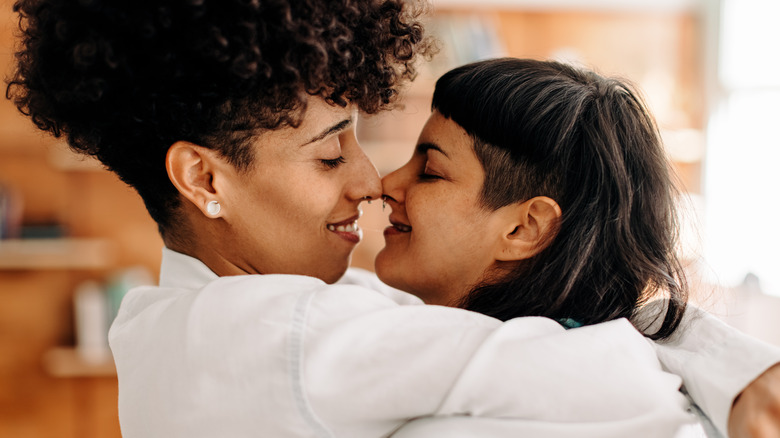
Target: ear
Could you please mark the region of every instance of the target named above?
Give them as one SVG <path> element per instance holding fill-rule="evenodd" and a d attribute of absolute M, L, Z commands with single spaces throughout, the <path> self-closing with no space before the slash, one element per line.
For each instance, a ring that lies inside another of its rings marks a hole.
<path fill-rule="evenodd" d="M 547 247 L 556 233 L 562 212 L 556 201 L 548 197 L 538 196 L 521 203 L 509 206 L 507 226 L 500 243 L 496 261 L 517 261 L 531 258 Z"/>
<path fill-rule="evenodd" d="M 218 212 L 214 215 L 214 206 L 209 213 L 209 204 L 213 201 L 220 202 L 219 195 L 215 181 L 215 176 L 220 166 L 220 159 L 215 151 L 184 141 L 179 141 L 170 146 L 166 156 L 166 169 L 170 180 L 182 196 L 188 200 L 206 216 L 210 218 L 220 217 L 222 214 Z"/>

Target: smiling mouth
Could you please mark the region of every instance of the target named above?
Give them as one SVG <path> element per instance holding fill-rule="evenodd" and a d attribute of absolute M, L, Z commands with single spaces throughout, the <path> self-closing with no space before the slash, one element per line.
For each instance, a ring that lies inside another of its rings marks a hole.
<path fill-rule="evenodd" d="M 356 220 L 349 223 L 343 224 L 345 223 L 339 224 L 328 224 L 327 227 L 328 230 L 336 232 L 343 232 L 352 233 L 356 232 L 359 228 Z"/>
<path fill-rule="evenodd" d="M 391 220 L 390 221 L 391 225 L 389 228 L 402 233 L 407 233 L 411 231 L 412 227 L 403 223 L 398 222 Z"/>
<path fill-rule="evenodd" d="M 401 232 L 410 232 L 412 229 L 412 227 L 402 224 L 392 224 L 393 228 Z"/>
<path fill-rule="evenodd" d="M 357 223 L 359 216 L 359 214 L 351 218 L 342 222 L 329 224 L 326 225 L 326 229 L 352 245 L 359 243 L 362 238 L 362 232 Z"/>

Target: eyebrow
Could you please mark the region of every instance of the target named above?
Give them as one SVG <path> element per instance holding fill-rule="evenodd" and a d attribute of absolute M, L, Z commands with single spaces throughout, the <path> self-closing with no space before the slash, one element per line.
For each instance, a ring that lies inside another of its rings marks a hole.
<path fill-rule="evenodd" d="M 309 140 L 300 145 L 303 146 L 314 143 L 323 139 L 334 133 L 340 132 L 345 129 L 352 124 L 353 121 L 350 117 L 349 119 L 345 119 L 327 128 Z"/>
<path fill-rule="evenodd" d="M 439 146 L 433 143 L 425 142 L 426 143 L 421 143 L 416 146 L 417 153 L 422 154 L 426 154 L 429 150 L 433 150 L 437 151 L 446 157 L 450 158 L 448 154 Z"/>

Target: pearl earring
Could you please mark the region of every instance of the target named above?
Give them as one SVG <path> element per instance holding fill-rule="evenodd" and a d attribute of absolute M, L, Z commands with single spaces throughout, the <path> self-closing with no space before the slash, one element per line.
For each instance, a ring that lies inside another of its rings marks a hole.
<path fill-rule="evenodd" d="M 207 205 L 207 210 L 208 214 L 212 216 L 216 216 L 221 211 L 221 207 L 218 201 L 214 200 L 211 200 Z"/>

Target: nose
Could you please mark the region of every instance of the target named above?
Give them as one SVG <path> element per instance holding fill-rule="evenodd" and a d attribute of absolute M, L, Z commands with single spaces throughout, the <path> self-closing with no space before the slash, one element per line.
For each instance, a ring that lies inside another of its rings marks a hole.
<path fill-rule="evenodd" d="M 406 172 L 408 164 L 394 171 L 382 178 L 382 187 L 383 191 L 382 194 L 389 202 L 402 203 L 404 202 L 407 183 Z"/>
<path fill-rule="evenodd" d="M 382 192 L 382 187 L 378 172 L 376 168 L 360 147 L 356 145 L 356 151 L 354 156 L 353 179 L 349 192 L 349 197 L 355 200 L 365 200 L 380 199 Z"/>

